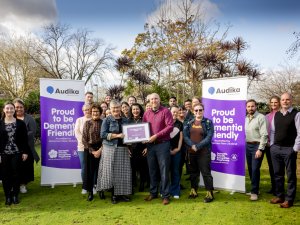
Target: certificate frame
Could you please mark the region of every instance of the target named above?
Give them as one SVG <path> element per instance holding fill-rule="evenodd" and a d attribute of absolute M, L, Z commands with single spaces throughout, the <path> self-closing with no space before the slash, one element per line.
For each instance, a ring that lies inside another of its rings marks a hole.
<path fill-rule="evenodd" d="M 145 122 L 143 123 L 125 124 L 122 125 L 122 130 L 124 135 L 123 142 L 124 144 L 128 144 L 141 142 L 145 142 L 149 140 L 150 138 L 150 132 L 149 123 L 145 123 Z"/>

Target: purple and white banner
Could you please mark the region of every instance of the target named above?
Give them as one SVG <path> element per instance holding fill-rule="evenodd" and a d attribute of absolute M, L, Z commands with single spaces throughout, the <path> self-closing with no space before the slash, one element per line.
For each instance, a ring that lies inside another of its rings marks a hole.
<path fill-rule="evenodd" d="M 247 77 L 234 77 L 230 78 L 226 78 L 210 80 L 204 80 L 202 86 L 202 101 L 204 105 L 204 116 L 212 120 L 214 125 L 214 136 L 212 142 L 211 168 L 215 187 L 235 191 L 245 192 L 245 132 L 244 128 L 245 122 L 245 105 L 247 97 Z"/>
<path fill-rule="evenodd" d="M 77 151 L 77 142 L 74 133 L 75 122 L 77 118 L 82 116 L 82 106 L 84 103 L 84 81 L 53 79 L 40 79 L 40 102 L 41 124 L 41 163 L 42 167 L 41 176 L 41 185 L 72 184 L 81 183 L 80 168 L 80 163 Z"/>

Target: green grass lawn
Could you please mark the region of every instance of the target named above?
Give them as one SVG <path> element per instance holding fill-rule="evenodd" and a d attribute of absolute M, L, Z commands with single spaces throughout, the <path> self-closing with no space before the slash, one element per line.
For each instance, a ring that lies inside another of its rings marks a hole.
<path fill-rule="evenodd" d="M 99 224 L 143 224 L 147 225 L 154 224 L 224 224 L 246 224 L 257 225 L 261 224 L 265 225 L 272 224 L 300 224 L 300 207 L 299 179 L 298 182 L 298 189 L 295 206 L 289 209 L 282 209 L 277 205 L 272 205 L 268 202 L 273 196 L 265 193 L 270 187 L 266 159 L 265 159 L 261 170 L 262 174 L 261 183 L 261 194 L 257 202 L 251 202 L 245 194 L 238 193 L 230 194 L 230 192 L 222 191 L 215 193 L 215 201 L 208 204 L 203 203 L 203 198 L 206 192 L 200 187 L 199 197 L 192 200 L 188 199 L 189 189 L 189 183 L 185 180 L 187 176 L 183 176 L 183 185 L 187 188 L 183 192 L 179 200 L 172 199 L 170 205 L 163 206 L 160 199 L 156 199 L 151 202 L 146 202 L 142 199 L 149 194 L 148 192 L 136 193 L 132 198 L 131 203 L 119 203 L 113 206 L 110 201 L 110 193 L 106 193 L 106 200 L 101 200 L 97 197 L 91 202 L 86 201 L 86 196 L 81 195 L 81 184 L 74 188 L 72 185 L 68 186 L 44 187 L 40 187 L 40 164 L 36 165 L 35 172 L 35 181 L 29 184 L 27 194 L 20 194 L 20 205 L 4 206 L 4 195 L 2 186 L 0 192 L 0 224 Z M 247 177 L 246 183 L 249 190 L 249 180 Z"/>

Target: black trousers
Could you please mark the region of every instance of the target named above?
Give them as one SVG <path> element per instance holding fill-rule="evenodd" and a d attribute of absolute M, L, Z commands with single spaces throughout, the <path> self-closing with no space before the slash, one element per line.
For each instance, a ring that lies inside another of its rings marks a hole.
<path fill-rule="evenodd" d="M 86 185 L 87 186 L 82 188 L 84 188 L 89 192 L 93 192 L 93 188 L 95 184 L 97 184 L 98 171 L 100 159 L 102 157 L 97 158 L 93 157 L 95 156 L 88 151 L 90 150 L 85 149 L 84 151 L 85 169 L 84 180 Z"/>
<path fill-rule="evenodd" d="M 293 149 L 293 147 L 284 147 L 276 145 L 272 145 L 271 148 L 271 156 L 273 165 L 275 180 L 276 187 L 275 192 L 276 196 L 290 202 L 293 202 L 295 198 L 296 194 L 297 181 L 296 172 L 296 166 L 297 154 Z M 287 180 L 287 192 L 285 196 L 284 192 L 285 174 L 285 170 L 286 170 Z"/>
<path fill-rule="evenodd" d="M 20 184 L 25 184 L 25 185 L 32 181 L 34 181 L 34 160 L 33 156 L 31 152 L 28 153 L 28 158 L 24 161 L 21 160 L 20 167 Z"/>
<path fill-rule="evenodd" d="M 271 151 L 269 146 L 266 146 L 265 148 L 265 152 L 267 160 L 269 171 L 270 178 L 271 182 L 271 188 L 274 192 L 275 190 L 275 183 L 274 172 L 272 160 L 271 156 L 271 152 L 269 151 Z"/>
<path fill-rule="evenodd" d="M 196 190 L 198 189 L 199 177 L 201 172 L 204 182 L 205 188 L 208 192 L 214 190 L 213 185 L 213 178 L 211 174 L 211 155 L 210 151 L 206 150 L 197 150 L 201 152 L 202 153 L 192 154 L 188 153 L 190 173 L 191 183 L 191 188 L 193 188 Z"/>
<path fill-rule="evenodd" d="M 181 178 L 182 174 L 182 173 L 185 162 L 187 166 L 188 164 L 186 162 L 186 146 L 183 144 L 180 151 L 181 151 L 181 159 L 180 161 L 179 172 Z M 188 174 L 188 169 L 186 169 L 186 170 Z"/>
<path fill-rule="evenodd" d="M 132 176 L 132 180 L 133 186 L 137 184 L 137 174 L 141 175 L 140 176 L 140 184 L 145 184 L 145 183 L 149 184 L 150 182 L 149 171 L 147 159 L 146 157 L 142 155 L 142 150 L 140 149 L 133 149 L 132 148 L 131 153 L 132 154 L 130 160 L 131 160 Z"/>
<path fill-rule="evenodd" d="M 16 154 L 8 155 L 5 154 L 1 155 L 1 160 L 2 180 L 4 192 L 6 197 L 10 197 L 11 195 L 16 196 L 19 194 L 20 188 L 20 179 L 19 181 L 20 171 L 21 158 L 20 154 Z"/>

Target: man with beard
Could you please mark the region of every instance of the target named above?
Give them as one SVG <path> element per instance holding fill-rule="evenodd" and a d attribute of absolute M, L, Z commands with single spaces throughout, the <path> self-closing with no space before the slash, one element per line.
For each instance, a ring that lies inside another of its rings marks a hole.
<path fill-rule="evenodd" d="M 249 174 L 251 182 L 251 188 L 250 201 L 254 201 L 258 200 L 260 177 L 260 169 L 263 158 L 263 152 L 268 141 L 267 122 L 265 116 L 257 111 L 257 104 L 255 100 L 251 99 L 247 101 L 246 106 L 247 114 L 245 122 L 246 140 L 247 143 L 246 148 L 246 157 L 248 169 Z"/>

